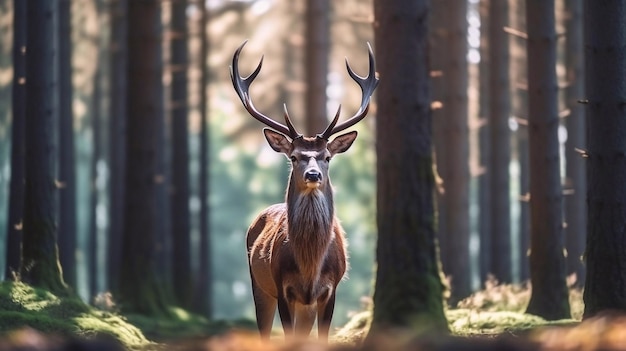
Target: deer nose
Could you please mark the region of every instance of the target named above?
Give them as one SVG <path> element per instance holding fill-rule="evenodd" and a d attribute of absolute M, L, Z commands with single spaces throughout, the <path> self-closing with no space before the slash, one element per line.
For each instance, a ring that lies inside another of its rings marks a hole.
<path fill-rule="evenodd" d="M 321 182 L 322 178 L 322 174 L 319 171 L 315 170 L 310 170 L 305 172 L 304 178 L 306 182 Z"/>

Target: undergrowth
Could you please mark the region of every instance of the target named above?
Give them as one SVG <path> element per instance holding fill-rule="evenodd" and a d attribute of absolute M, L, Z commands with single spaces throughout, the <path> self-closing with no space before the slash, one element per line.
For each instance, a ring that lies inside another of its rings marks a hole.
<path fill-rule="evenodd" d="M 84 303 L 77 296 L 59 297 L 45 290 L 36 288 L 20 282 L 5 281 L 0 283 L 0 333 L 5 333 L 25 328 L 30 328 L 44 333 L 67 338 L 73 338 L 78 337 L 92 339 L 106 336 L 114 338 L 128 348 L 139 348 L 151 344 L 139 328 L 127 322 L 125 318 L 116 314 L 96 309 Z"/>
<path fill-rule="evenodd" d="M 154 317 L 130 314 L 122 316 L 117 310 L 111 296 L 96 299 L 97 308 L 85 304 L 77 297 L 59 297 L 47 291 L 35 288 L 19 282 L 1 282 L 0 287 L 0 334 L 26 327 L 31 328 L 47 335 L 55 335 L 66 338 L 71 337 L 96 338 L 103 335 L 109 335 L 129 349 L 160 349 L 165 344 L 179 340 L 197 340 L 231 331 L 244 331 L 256 335 L 255 323 L 247 320 L 233 321 L 211 321 L 182 309 L 175 307 L 169 309 L 168 317 Z M 569 325 L 577 325 L 581 319 L 583 310 L 582 291 L 570 281 L 570 304 L 573 318 L 559 321 L 547 321 L 539 317 L 523 313 L 531 296 L 531 287 L 527 284 L 500 284 L 491 278 L 485 283 L 485 288 L 460 301 L 456 306 L 448 306 L 445 311 L 452 335 L 464 337 L 514 335 L 525 335 L 542 327 Z M 364 310 L 355 314 L 348 323 L 334 332 L 332 337 L 333 343 L 341 345 L 359 345 L 367 334 L 367 329 L 371 319 L 371 303 L 364 306 Z"/>
<path fill-rule="evenodd" d="M 540 317 L 524 313 L 531 296 L 531 287 L 529 283 L 513 284 L 501 284 L 491 277 L 485 283 L 485 289 L 476 292 L 461 301 L 455 306 L 448 306 L 445 311 L 452 335 L 460 336 L 481 336 L 516 335 L 524 334 L 539 327 L 569 325 L 574 325 L 581 321 L 584 307 L 582 299 L 582 289 L 575 287 L 575 277 L 568 277 L 569 297 L 572 318 L 558 321 L 547 321 Z M 347 324 L 337 330 L 334 335 L 334 340 L 339 343 L 358 344 L 367 333 L 367 327 L 371 318 L 371 304 L 365 311 L 355 314 Z"/>

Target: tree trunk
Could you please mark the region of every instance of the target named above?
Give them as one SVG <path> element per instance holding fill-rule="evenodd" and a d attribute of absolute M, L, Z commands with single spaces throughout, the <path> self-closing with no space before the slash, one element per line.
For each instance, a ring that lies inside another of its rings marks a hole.
<path fill-rule="evenodd" d="M 109 190 L 109 222 L 107 260 L 108 288 L 113 291 L 119 291 L 117 284 L 120 280 L 120 268 L 122 245 L 122 236 L 125 218 L 124 209 L 126 145 L 126 72 L 127 68 L 126 49 L 126 42 L 127 38 L 126 25 L 127 5 L 126 0 L 112 0 L 109 6 L 111 19 L 110 84 L 109 141 L 109 160 L 110 176 L 108 184 Z"/>
<path fill-rule="evenodd" d="M 121 270 L 119 286 L 120 300 L 125 310 L 148 315 L 163 314 L 166 310 L 168 304 L 166 290 L 160 277 L 164 272 L 157 272 L 158 245 L 163 243 L 158 241 L 163 230 L 160 217 L 164 216 L 159 196 L 166 184 L 162 169 L 163 148 L 158 145 L 163 139 L 164 116 L 163 108 L 162 61 L 161 41 L 162 37 L 161 4 L 156 0 L 149 1 L 128 1 L 128 24 L 127 102 L 126 177 L 125 222 L 122 249 Z"/>
<path fill-rule="evenodd" d="M 190 228 L 189 189 L 189 167 L 190 159 L 189 155 L 188 104 L 187 84 L 188 60 L 187 44 L 188 40 L 187 17 L 187 1 L 181 0 L 172 3 L 171 37 L 171 63 L 172 75 L 171 98 L 172 153 L 171 162 L 172 187 L 170 191 L 171 201 L 171 222 L 173 277 L 173 290 L 179 304 L 184 307 L 192 307 L 192 282 Z"/>
<path fill-rule="evenodd" d="M 517 130 L 515 134 L 514 153 L 518 162 L 518 170 L 519 198 L 516 205 L 518 215 L 517 230 L 518 256 L 517 264 L 519 280 L 523 282 L 529 279 L 529 270 L 528 253 L 530 248 L 529 209 L 529 204 L 527 200 L 529 191 L 529 173 L 527 115 L 527 70 L 526 47 L 526 37 L 514 36 L 510 42 L 511 60 L 510 75 L 513 79 L 511 102 L 513 114 L 517 121 Z M 522 33 L 526 30 L 525 11 L 525 3 L 521 0 L 516 0 L 511 2 L 509 15 L 514 29 Z"/>
<path fill-rule="evenodd" d="M 443 64 L 446 53 L 447 32 L 444 25 L 446 16 L 446 8 L 444 2 L 434 2 L 432 5 L 432 15 L 430 18 L 430 52 L 432 91 L 432 99 L 436 108 L 432 109 L 431 114 L 433 129 L 433 142 L 435 158 L 436 200 L 436 230 L 439 246 L 441 262 L 444 272 L 449 271 L 451 256 L 449 250 L 449 240 L 447 226 L 447 208 L 444 204 L 445 189 L 442 183 L 441 176 L 446 173 L 446 158 L 447 144 L 443 135 L 445 124 L 445 110 L 441 108 L 443 101 L 445 88 L 445 84 L 443 76 Z"/>
<path fill-rule="evenodd" d="M 24 146 L 25 138 L 26 76 L 26 64 L 25 55 L 27 19 L 27 2 L 22 0 L 14 0 L 13 27 L 13 54 L 12 109 L 11 172 L 9 203 L 8 224 L 6 242 L 6 254 L 5 279 L 15 279 L 20 267 L 23 220 L 24 192 L 24 175 L 25 153 Z"/>
<path fill-rule="evenodd" d="M 428 1 L 396 0 L 374 0 L 376 54 L 379 64 L 378 68 L 381 78 L 378 93 L 378 106 L 376 122 L 377 142 L 377 216 L 378 236 L 376 256 L 377 262 L 373 316 L 370 332 L 370 337 L 389 328 L 402 327 L 418 327 L 422 330 L 447 330 L 446 318 L 443 312 L 442 283 L 440 279 L 436 252 L 434 194 L 434 179 L 432 165 L 430 94 L 430 81 L 428 65 L 428 32 L 429 10 Z"/>
<path fill-rule="evenodd" d="M 624 225 L 626 218 L 626 189 L 623 184 L 626 177 L 626 145 L 624 137 L 626 133 L 626 111 L 624 107 L 626 84 L 626 38 L 624 34 L 626 30 L 626 3 L 618 0 L 599 2 L 586 0 L 585 5 L 585 61 L 588 126 L 587 181 L 588 224 L 586 257 L 587 261 L 587 274 L 584 292 L 585 311 L 584 318 L 592 317 L 603 311 L 625 312 L 626 308 L 626 249 L 626 232 Z"/>
<path fill-rule="evenodd" d="M 491 271 L 499 282 L 512 283 L 510 215 L 510 179 L 509 174 L 510 152 L 510 138 L 509 117 L 510 113 L 509 58 L 508 34 L 504 31 L 504 27 L 508 25 L 508 3 L 504 1 L 491 1 L 489 11 L 489 40 L 490 44 L 489 59 L 490 74 L 489 81 L 490 92 L 489 115 L 491 154 L 488 170 L 490 174 L 491 197 L 490 204 L 492 242 L 491 243 Z"/>
<path fill-rule="evenodd" d="M 570 110 L 570 114 L 566 120 L 568 135 L 565 152 L 566 164 L 566 185 L 571 194 L 564 198 L 566 223 L 565 232 L 567 254 L 567 274 L 576 274 L 578 287 L 584 286 L 585 268 L 582 257 L 585 249 L 585 238 L 587 223 L 586 214 L 586 176 L 584 160 L 578 151 L 586 148 L 586 140 L 585 117 L 583 107 L 577 102 L 584 97 L 583 27 L 582 0 L 566 0 L 566 10 L 568 14 L 566 24 L 566 52 L 565 57 L 567 69 L 567 80 L 569 84 L 566 93 L 566 106 Z"/>
<path fill-rule="evenodd" d="M 306 125 L 306 134 L 310 136 L 314 136 L 324 131 L 328 123 L 326 104 L 327 104 L 327 97 L 326 93 L 328 70 L 328 61 L 330 45 L 329 39 L 330 25 L 329 17 L 330 15 L 330 0 L 307 0 L 306 3 L 305 58 L 305 71 L 307 88 L 305 97 Z"/>
<path fill-rule="evenodd" d="M 481 123 L 479 132 L 479 161 L 482 171 L 478 179 L 479 228 L 480 242 L 479 260 L 480 280 L 481 284 L 487 281 L 489 275 L 493 273 L 492 266 L 492 234 L 491 223 L 492 219 L 491 206 L 491 177 L 490 162 L 492 149 L 490 137 L 491 133 L 491 127 L 488 122 L 489 112 L 489 88 L 490 65 L 489 60 L 490 44 L 489 46 L 490 36 L 489 10 L 491 1 L 487 0 L 481 0 L 479 4 L 480 24 L 480 42 L 479 85 L 479 118 L 486 123 Z"/>
<path fill-rule="evenodd" d="M 559 127 L 556 70 L 556 41 L 554 7 L 554 0 L 526 0 L 526 15 L 528 34 L 527 42 L 529 111 L 528 124 L 530 168 L 530 186 L 531 236 L 530 269 L 532 292 L 527 312 L 551 320 L 571 318 L 568 297 L 568 290 L 565 277 L 565 259 L 563 254 L 564 242 L 562 224 L 562 194 L 559 165 L 558 125 Z"/>
<path fill-rule="evenodd" d="M 208 83 L 207 64 L 207 59 L 209 51 L 209 39 L 207 33 L 207 11 L 204 0 L 200 0 L 199 7 L 201 12 L 200 25 L 200 38 L 201 42 L 200 59 L 200 114 L 201 118 L 200 131 L 200 159 L 199 163 L 200 167 L 199 186 L 200 210 L 200 222 L 199 265 L 195 304 L 196 308 L 209 318 L 211 318 L 213 314 L 212 302 L 213 298 L 213 291 L 211 287 L 212 280 L 211 245 L 209 225 L 210 216 L 208 202 L 210 178 L 209 169 L 209 137 L 208 100 L 207 87 Z"/>
<path fill-rule="evenodd" d="M 441 117 L 443 121 L 443 128 L 441 136 L 446 143 L 445 158 L 438 161 L 446 164 L 438 172 L 443 180 L 444 193 L 441 198 L 445 211 L 446 217 L 441 219 L 445 222 L 447 236 L 445 245 L 447 249 L 445 261 L 449 263 L 448 267 L 444 267 L 444 272 L 451 277 L 451 293 L 452 301 L 456 301 L 468 295 L 471 291 L 470 281 L 469 238 L 469 138 L 468 115 L 468 97 L 467 93 L 468 81 L 467 51 L 468 47 L 467 38 L 467 0 L 449 0 L 440 2 L 447 11 L 445 18 L 446 55 L 442 58 L 443 80 L 443 113 Z"/>
<path fill-rule="evenodd" d="M 102 100 L 103 94 L 102 83 L 105 70 L 102 57 L 102 52 L 98 36 L 93 39 L 96 45 L 98 65 L 94 74 L 93 83 L 93 90 L 91 98 L 91 126 L 93 138 L 93 149 L 91 161 L 90 228 L 89 229 L 87 243 L 87 254 L 86 261 L 88 269 L 89 297 L 91 298 L 97 295 L 101 290 L 99 283 L 99 274 L 101 270 L 99 268 L 99 245 L 100 229 L 98 225 L 98 208 L 102 190 L 103 177 L 105 177 L 99 166 L 100 162 L 105 159 L 103 142 L 105 135 L 102 108 Z M 97 0 L 96 18 L 101 25 L 100 16 L 103 7 L 102 0 Z"/>
<path fill-rule="evenodd" d="M 20 271 L 23 282 L 62 294 L 67 288 L 63 280 L 56 239 L 55 157 L 54 128 L 58 111 L 58 102 L 56 74 L 57 64 L 56 49 L 56 38 L 57 2 L 29 2 L 27 12 L 27 35 L 28 51 L 26 57 L 26 70 L 25 151 L 25 178 L 22 256 Z"/>
<path fill-rule="evenodd" d="M 76 288 L 76 268 L 77 264 L 76 259 L 77 247 L 76 218 L 76 165 L 75 158 L 73 118 L 72 57 L 71 30 L 71 0 L 58 0 L 59 56 L 58 60 L 59 66 L 59 135 L 59 183 L 61 184 L 59 194 L 59 215 L 58 236 L 59 254 L 65 283 Z"/>

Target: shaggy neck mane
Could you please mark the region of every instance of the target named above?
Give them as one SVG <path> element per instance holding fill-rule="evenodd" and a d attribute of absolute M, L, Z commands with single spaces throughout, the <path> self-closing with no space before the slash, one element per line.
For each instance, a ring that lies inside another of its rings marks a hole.
<path fill-rule="evenodd" d="M 319 276 L 319 271 L 329 244 L 333 240 L 332 222 L 334 217 L 332 191 L 314 190 L 301 193 L 289 191 L 287 197 L 288 232 L 289 240 L 294 248 L 294 255 L 301 274 L 312 278 L 314 282 Z"/>

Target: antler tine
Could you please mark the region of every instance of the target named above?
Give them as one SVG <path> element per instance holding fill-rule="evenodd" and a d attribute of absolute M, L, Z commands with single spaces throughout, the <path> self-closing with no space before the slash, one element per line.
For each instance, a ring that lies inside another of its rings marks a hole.
<path fill-rule="evenodd" d="M 275 121 L 261 113 L 255 108 L 249 95 L 249 87 L 259 73 L 261 69 L 263 61 L 263 56 L 261 59 L 256 69 L 247 77 L 243 78 L 239 73 L 238 62 L 240 54 L 247 41 L 246 40 L 238 47 L 233 56 L 232 64 L 230 67 L 230 73 L 232 82 L 235 90 L 243 105 L 252 117 L 263 123 L 269 127 L 285 134 L 289 136 L 293 139 L 299 136 L 291 124 L 286 114 L 286 118 L 288 126 L 282 124 Z"/>
<path fill-rule="evenodd" d="M 321 136 L 322 138 L 327 139 L 332 135 L 348 128 L 354 125 L 364 118 L 367 114 L 371 97 L 379 81 L 375 73 L 375 61 L 372 49 L 369 43 L 368 44 L 369 68 L 368 75 L 364 77 L 361 77 L 352 70 L 346 57 L 346 67 L 351 78 L 358 84 L 362 91 L 362 99 L 360 107 L 356 114 L 347 120 L 336 126 L 327 128 Z M 334 125 L 335 121 L 330 125 Z"/>
<path fill-rule="evenodd" d="M 322 134 L 318 134 L 317 138 L 320 138 L 328 140 L 328 138 L 332 135 L 332 131 L 338 121 L 340 114 L 341 109 L 341 105 L 339 105 L 338 109 L 333 119 L 329 125 L 327 127 Z"/>
<path fill-rule="evenodd" d="M 288 113 L 286 104 L 283 104 L 284 114 L 285 121 L 289 131 L 288 135 L 293 139 L 295 139 L 301 137 L 302 135 L 297 132 L 291 121 Z"/>

